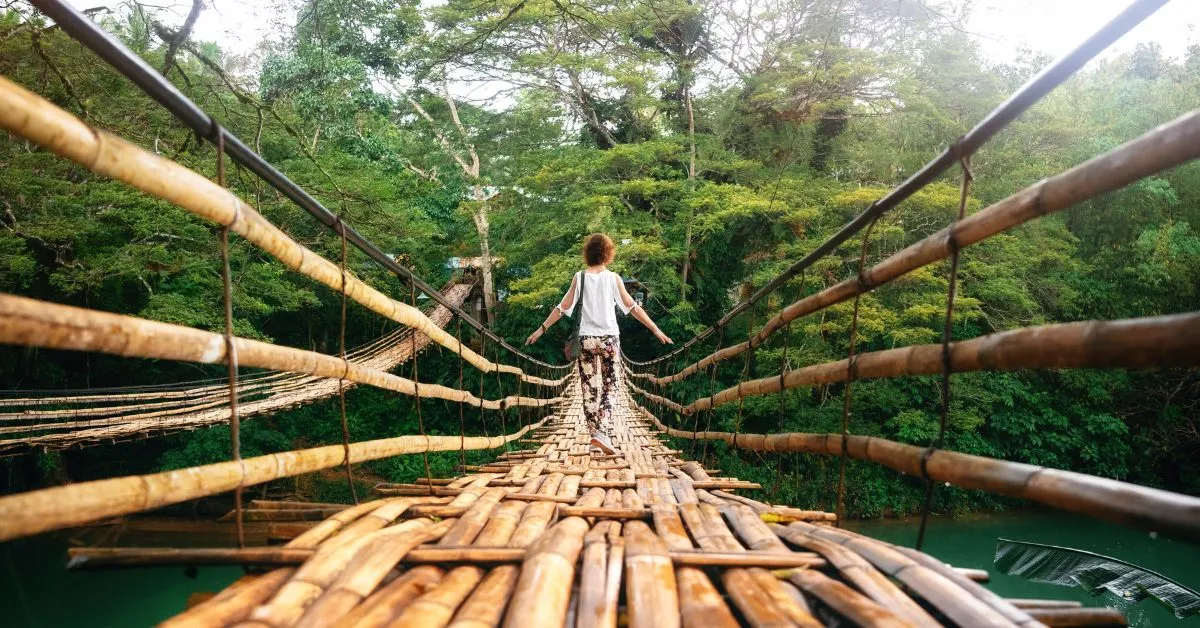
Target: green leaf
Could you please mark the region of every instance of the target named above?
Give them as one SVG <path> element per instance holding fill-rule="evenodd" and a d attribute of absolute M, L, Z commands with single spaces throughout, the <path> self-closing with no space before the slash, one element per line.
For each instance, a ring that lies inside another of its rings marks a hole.
<path fill-rule="evenodd" d="M 1128 601 L 1135 602 L 1151 597 L 1173 611 L 1178 619 L 1200 613 L 1200 593 L 1158 573 L 1117 559 L 1077 549 L 1010 540 L 999 538 L 994 564 L 1003 574 L 1020 576 L 1038 582 L 1067 586 L 1081 586 L 1094 596 L 1106 590 Z"/>

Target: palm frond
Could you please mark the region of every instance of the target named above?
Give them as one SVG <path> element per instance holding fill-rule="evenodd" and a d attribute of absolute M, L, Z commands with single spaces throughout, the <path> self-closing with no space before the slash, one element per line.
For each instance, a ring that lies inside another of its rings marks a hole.
<path fill-rule="evenodd" d="M 1150 596 L 1167 607 L 1180 619 L 1200 612 L 1200 593 L 1158 573 L 1118 559 L 1077 549 L 1034 543 L 1008 540 L 999 538 L 994 563 L 1001 573 L 1020 576 L 1034 581 L 1065 586 L 1081 586 L 1094 596 L 1107 591 L 1134 603 Z"/>

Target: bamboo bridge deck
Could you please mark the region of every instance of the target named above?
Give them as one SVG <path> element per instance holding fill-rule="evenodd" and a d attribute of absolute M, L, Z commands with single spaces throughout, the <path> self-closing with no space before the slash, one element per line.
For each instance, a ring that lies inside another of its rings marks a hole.
<path fill-rule="evenodd" d="M 772 505 L 738 494 L 760 487 L 686 460 L 662 441 L 647 410 L 635 404 L 622 381 L 609 428 L 616 454 L 590 453 L 578 384 L 570 385 L 557 412 L 537 423 L 530 439 L 538 448 L 507 451 L 490 464 L 466 468 L 464 475 L 417 484 L 379 485 L 379 499 L 351 506 L 272 503 L 250 508 L 246 518 L 288 518 L 288 511 L 325 511 L 329 516 L 281 547 L 181 550 L 73 549 L 75 566 L 91 567 L 155 563 L 229 563 L 272 567 L 241 578 L 224 591 L 165 622 L 163 626 L 515 626 L 907 626 L 1120 625 L 1125 620 L 1113 609 L 1083 609 L 1072 603 L 1003 600 L 975 582 L 984 572 L 950 567 L 932 557 L 834 527 L 834 514 Z"/>

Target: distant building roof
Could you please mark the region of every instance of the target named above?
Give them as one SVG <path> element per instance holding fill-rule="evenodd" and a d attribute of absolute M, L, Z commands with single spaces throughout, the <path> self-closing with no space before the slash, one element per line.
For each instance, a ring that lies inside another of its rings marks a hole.
<path fill-rule="evenodd" d="M 446 261 L 445 266 L 451 269 L 462 269 L 471 268 L 476 269 L 481 267 L 482 256 L 474 256 L 472 257 L 451 257 Z M 491 257 L 493 265 L 501 264 L 505 261 L 503 257 L 493 256 Z"/>

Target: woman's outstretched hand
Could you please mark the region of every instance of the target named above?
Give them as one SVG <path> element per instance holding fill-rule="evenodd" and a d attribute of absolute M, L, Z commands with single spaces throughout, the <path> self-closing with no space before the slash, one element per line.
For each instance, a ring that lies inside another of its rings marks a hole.
<path fill-rule="evenodd" d="M 673 344 L 673 340 L 661 331 L 657 331 L 656 336 L 661 343 L 666 344 Z"/>
<path fill-rule="evenodd" d="M 544 331 L 540 328 L 529 335 L 524 344 L 528 346 L 536 343 L 541 336 Z"/>

